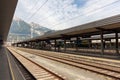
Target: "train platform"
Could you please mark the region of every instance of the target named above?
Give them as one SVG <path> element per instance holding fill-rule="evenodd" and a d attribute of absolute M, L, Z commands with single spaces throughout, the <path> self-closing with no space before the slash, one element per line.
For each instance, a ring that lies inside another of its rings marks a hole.
<path fill-rule="evenodd" d="M 31 60 L 20 54 L 17 54 L 19 53 L 15 51 L 9 48 L 8 48 L 11 53 L 12 51 L 12 53 L 24 66 L 35 78 L 35 80 L 64 80 L 62 78 L 53 73 L 39 65 L 35 62 Z"/>
<path fill-rule="evenodd" d="M 34 80 L 32 76 L 33 75 L 27 75 L 30 73 L 26 73 L 28 72 L 22 68 L 24 67 L 22 67 L 20 63 L 19 65 L 19 61 L 18 63 L 16 59 L 14 58 L 16 57 L 13 57 L 9 51 L 4 47 L 1 47 L 0 50 L 0 80 Z M 27 76 L 24 76 L 24 72 L 26 75 Z"/>
<path fill-rule="evenodd" d="M 10 70 L 8 59 L 6 55 L 7 54 L 4 49 L 5 48 L 0 48 L 0 80 L 9 80 L 7 79 L 12 80 L 12 77 L 10 73 L 11 73 Z M 3 63 L 3 61 L 4 61 L 4 62 Z"/>
<path fill-rule="evenodd" d="M 102 80 L 112 80 L 114 79 L 98 74 L 94 73 L 90 71 L 74 67 L 75 66 L 66 65 L 68 64 L 63 64 L 63 63 L 52 60 L 39 56 L 35 55 L 36 54 L 31 54 L 27 52 L 20 50 L 19 50 L 16 48 L 13 49 L 14 48 L 9 48 L 10 50 L 12 49 L 17 52 L 19 54 L 31 60 L 47 69 L 62 77 L 64 80 L 99 80 L 97 79 Z M 116 60 L 115 59 L 115 64 L 116 62 L 118 63 L 120 62 Z M 39 50 L 39 52 L 42 51 L 40 52 L 45 52 L 43 51 Z M 48 51 L 44 51 L 46 52 L 49 53 L 47 52 L 52 53 Z M 105 61 L 107 60 L 105 59 L 101 59 Z M 53 53 L 57 53 L 58 52 L 51 52 Z M 85 56 L 80 56 L 81 58 Z M 88 58 L 91 59 L 93 58 L 90 57 Z M 69 54 L 64 54 L 67 55 L 71 55 Z M 94 58 L 93 59 L 97 59 L 98 58 Z M 116 66 L 118 66 L 117 63 Z M 114 63 L 114 60 L 113 61 Z"/>
<path fill-rule="evenodd" d="M 27 49 L 37 51 L 41 52 L 39 51 L 46 53 L 52 54 L 53 53 L 57 54 L 61 54 L 65 55 L 70 56 L 81 58 L 89 59 L 90 60 L 101 61 L 109 63 L 113 63 L 120 64 L 120 60 L 119 56 L 103 55 L 95 54 L 91 54 L 90 56 L 90 53 L 82 53 L 78 52 L 80 53 L 76 52 L 70 52 L 72 51 L 63 52 L 58 52 L 50 51 L 42 50 L 32 49 L 26 48 L 14 47 L 17 49 Z M 88 55 L 87 56 L 87 54 L 88 54 Z M 117 57 L 117 58 L 116 59 L 116 57 Z"/>

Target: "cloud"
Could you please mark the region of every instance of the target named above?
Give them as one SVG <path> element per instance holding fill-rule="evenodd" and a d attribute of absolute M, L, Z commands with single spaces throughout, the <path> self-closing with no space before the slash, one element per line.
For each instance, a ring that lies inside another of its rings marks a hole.
<path fill-rule="evenodd" d="M 44 0 L 19 0 L 19 2 L 16 11 L 15 16 L 17 16 L 23 19 L 28 22 L 35 22 L 45 27 L 53 29 L 58 30 L 64 29 L 87 23 L 93 21 L 107 17 L 119 14 L 120 12 L 120 1 L 113 4 L 110 3 L 112 3 L 119 0 L 48 0 L 48 1 L 33 17 L 29 19 L 30 16 L 35 13 L 38 8 L 46 1 Z M 106 6 L 107 5 L 109 6 Z"/>

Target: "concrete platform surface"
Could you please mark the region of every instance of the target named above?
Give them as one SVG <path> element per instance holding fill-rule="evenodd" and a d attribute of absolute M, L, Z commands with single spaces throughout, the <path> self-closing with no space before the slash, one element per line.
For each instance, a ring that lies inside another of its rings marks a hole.
<path fill-rule="evenodd" d="M 11 54 L 9 52 L 6 48 L 2 47 L 0 49 L 0 80 L 26 80 L 18 67 L 18 65 Z"/>
<path fill-rule="evenodd" d="M 52 72 L 56 72 L 55 73 L 66 78 L 66 80 L 113 80 L 113 79 L 100 75 L 89 71 L 78 68 L 68 65 L 58 62 L 51 60 L 38 56 L 36 56 L 36 55 L 21 51 L 16 49 L 17 52 L 22 55 L 37 63 L 46 68 L 52 71 Z"/>

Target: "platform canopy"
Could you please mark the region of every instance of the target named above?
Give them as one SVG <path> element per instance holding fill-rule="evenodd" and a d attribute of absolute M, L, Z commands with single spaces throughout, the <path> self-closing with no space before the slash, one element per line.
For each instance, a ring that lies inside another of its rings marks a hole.
<path fill-rule="evenodd" d="M 114 32 L 113 33 L 117 31 L 119 34 L 120 30 L 120 15 L 116 15 L 111 17 L 110 17 L 100 20 L 88 23 L 81 25 L 75 26 L 75 27 L 63 30 L 54 32 L 50 34 L 47 34 L 37 37 L 27 40 L 19 42 L 18 43 L 33 41 L 45 40 L 52 39 L 50 40 L 54 39 L 58 39 L 68 37 L 84 36 L 86 37 L 88 36 L 95 35 L 99 35 L 102 30 L 104 33 L 110 33 Z"/>
<path fill-rule="evenodd" d="M 9 31 L 12 20 L 15 10 L 17 3 L 18 0 L 0 0 L 0 40 L 6 41 L 7 40 L 7 36 Z"/>

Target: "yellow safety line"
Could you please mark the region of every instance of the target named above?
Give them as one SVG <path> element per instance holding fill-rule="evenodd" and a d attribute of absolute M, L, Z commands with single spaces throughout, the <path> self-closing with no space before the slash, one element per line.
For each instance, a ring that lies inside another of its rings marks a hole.
<path fill-rule="evenodd" d="M 13 69 L 12 69 L 11 63 L 8 55 L 7 52 L 6 52 L 7 58 L 8 58 L 8 64 L 9 64 L 10 71 L 12 76 L 12 80 L 15 80 L 14 73 L 13 73 Z M 6 50 L 5 50 L 6 51 Z"/>

